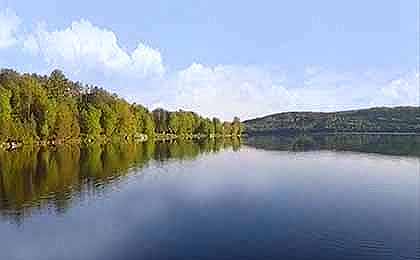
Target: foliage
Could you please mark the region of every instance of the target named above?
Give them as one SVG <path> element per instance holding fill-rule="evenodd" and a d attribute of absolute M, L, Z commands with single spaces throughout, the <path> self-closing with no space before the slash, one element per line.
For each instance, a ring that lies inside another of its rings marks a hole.
<path fill-rule="evenodd" d="M 292 112 L 276 114 L 245 121 L 244 123 L 247 133 L 263 133 L 286 132 L 304 131 L 313 132 L 420 132 L 420 107 L 399 107 L 389 108 L 381 107 L 368 109 L 339 112 L 324 113 L 312 112 Z"/>
<path fill-rule="evenodd" d="M 101 137 L 130 139 L 145 135 L 152 139 L 157 134 L 164 135 L 169 134 L 177 136 L 193 136 L 236 135 L 240 134 L 240 121 L 236 118 L 232 124 L 227 122 L 223 126 L 217 118 L 210 119 L 202 117 L 193 112 L 180 110 L 172 112 L 159 108 L 151 112 L 143 106 L 138 104 L 131 104 L 115 95 L 95 86 L 83 86 L 78 82 L 74 82 L 66 78 L 61 70 L 55 70 L 48 76 L 41 76 L 34 74 L 21 74 L 9 69 L 2 69 L 0 73 L 0 122 L 1 126 L 0 133 L 0 145 L 5 142 L 30 143 L 41 141 L 54 141 L 61 142 L 71 139 L 76 139 L 83 137 L 94 139 Z"/>
<path fill-rule="evenodd" d="M 81 120 L 81 128 L 82 132 L 86 134 L 89 138 L 90 137 L 94 138 L 99 136 L 102 131 L 101 122 L 100 123 L 102 111 L 89 104 L 87 108 L 83 109 L 80 116 Z"/>

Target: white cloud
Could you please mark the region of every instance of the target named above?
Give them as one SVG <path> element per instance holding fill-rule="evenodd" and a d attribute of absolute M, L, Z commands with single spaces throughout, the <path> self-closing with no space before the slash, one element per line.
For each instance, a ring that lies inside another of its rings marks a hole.
<path fill-rule="evenodd" d="M 374 106 L 419 105 L 419 78 L 418 73 L 409 72 L 392 80 L 385 78 L 380 78 L 379 75 L 366 73 L 362 75 L 354 72 L 340 72 L 323 68 L 309 68 L 302 71 L 302 84 L 292 86 L 288 80 L 276 73 L 256 67 L 242 66 L 228 66 L 222 65 L 211 67 L 195 63 L 187 68 L 176 73 L 174 77 L 167 80 L 166 86 L 156 96 L 155 103 L 173 110 L 179 108 L 196 111 L 207 116 L 219 116 L 226 120 L 230 120 L 233 116 L 237 115 L 244 119 L 274 113 L 286 111 L 302 111 L 306 110 L 319 111 L 332 111 L 371 107 Z"/>
<path fill-rule="evenodd" d="M 403 105 L 413 105 L 420 106 L 420 90 L 419 73 L 414 71 L 413 71 L 406 74 L 399 78 L 392 80 L 387 84 L 381 88 L 378 97 L 373 100 L 372 104 L 381 104 L 390 106 Z"/>
<path fill-rule="evenodd" d="M 47 65 L 46 70 L 61 68 L 75 80 L 84 80 L 88 83 L 95 83 L 112 90 L 132 101 L 142 102 L 153 107 L 164 107 L 172 110 L 181 109 L 196 111 L 206 116 L 217 116 L 230 121 L 235 115 L 245 119 L 277 112 L 310 110 L 315 111 L 333 111 L 375 106 L 419 105 L 419 74 L 415 70 L 398 75 L 384 71 L 368 71 L 364 72 L 340 71 L 319 66 L 308 66 L 300 72 L 291 73 L 254 66 L 230 65 L 207 66 L 199 63 L 194 63 L 183 70 L 166 73 L 160 52 L 142 43 L 130 52 L 121 47 L 114 32 L 96 26 L 85 20 L 75 21 L 66 29 L 49 31 L 42 24 L 33 32 L 22 38 L 16 35 L 21 21 L 12 10 L 6 9 L 0 12 L 0 49 L 20 43 L 26 51 L 42 59 Z M 138 89 L 138 78 L 142 79 L 142 91 Z"/>
<path fill-rule="evenodd" d="M 140 42 L 137 47 L 133 52 L 129 53 L 119 46 L 116 35 L 112 31 L 92 25 L 88 20 L 80 20 L 72 23 L 70 27 L 62 30 L 50 31 L 46 30 L 45 26 L 39 25 L 35 32 L 29 35 L 24 42 L 24 49 L 34 54 L 41 56 L 50 67 L 58 67 L 74 73 L 90 71 L 97 72 L 102 72 L 106 74 L 116 74 L 127 76 L 133 76 L 145 78 L 150 77 L 159 77 L 163 75 L 165 70 L 162 61 L 160 52 Z"/>
<path fill-rule="evenodd" d="M 268 72 L 256 67 L 242 66 L 229 66 L 221 65 L 213 67 L 209 67 L 195 63 L 185 69 L 177 72 L 173 78 L 168 80 L 167 85 L 161 92 L 162 96 L 156 98 L 156 102 L 170 109 L 183 109 L 196 111 L 206 116 L 219 116 L 226 120 L 230 120 L 235 116 L 239 115 L 243 118 L 247 118 L 268 113 L 273 113 L 281 109 L 294 107 L 296 100 L 291 92 L 281 85 L 281 80 L 273 77 Z"/>
<path fill-rule="evenodd" d="M 12 46 L 18 42 L 17 35 L 17 31 L 20 25 L 21 21 L 20 19 L 12 10 L 8 9 L 3 9 L 5 10 L 0 10 L 0 49 L 5 48 Z"/>

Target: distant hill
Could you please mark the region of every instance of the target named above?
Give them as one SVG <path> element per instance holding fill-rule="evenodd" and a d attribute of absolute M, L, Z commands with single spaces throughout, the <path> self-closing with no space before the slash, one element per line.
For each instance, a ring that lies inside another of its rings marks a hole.
<path fill-rule="evenodd" d="M 244 121 L 245 132 L 249 134 L 262 134 L 286 132 L 298 132 L 302 131 L 315 132 L 416 132 L 420 133 L 420 107 L 395 107 L 393 108 L 381 107 L 375 108 L 327 113 L 317 112 L 290 112 L 274 114 L 254 119 Z"/>

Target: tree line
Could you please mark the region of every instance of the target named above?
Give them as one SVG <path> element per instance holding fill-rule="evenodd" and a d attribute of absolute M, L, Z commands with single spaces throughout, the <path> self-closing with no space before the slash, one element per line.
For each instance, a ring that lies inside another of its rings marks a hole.
<path fill-rule="evenodd" d="M 39 142 L 64 142 L 68 140 L 91 140 L 110 138 L 116 138 L 133 139 L 146 137 L 152 139 L 157 136 L 168 135 L 179 137 L 204 136 L 208 137 L 227 136 L 240 136 L 242 129 L 239 118 L 235 117 L 232 122 L 223 122 L 217 118 L 205 118 L 194 112 L 181 110 L 172 112 L 160 108 L 150 111 L 145 107 L 135 103 L 131 104 L 116 95 L 96 86 L 85 85 L 70 80 L 59 70 L 55 70 L 48 76 L 42 76 L 35 74 L 22 74 L 9 69 L 1 69 L 0 74 L 0 143 L 8 143 L 13 142 L 27 144 Z"/>
<path fill-rule="evenodd" d="M 416 133 L 420 133 L 420 107 L 416 106 L 408 107 L 376 107 L 372 108 L 347 111 L 333 112 L 321 113 L 323 112 L 290 112 L 280 113 L 245 121 L 243 123 L 248 134 L 262 134 L 273 133 L 296 132 L 395 132 Z"/>

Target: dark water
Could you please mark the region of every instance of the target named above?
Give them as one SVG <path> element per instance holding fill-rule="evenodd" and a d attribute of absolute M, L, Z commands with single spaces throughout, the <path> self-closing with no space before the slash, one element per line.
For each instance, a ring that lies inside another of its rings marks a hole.
<path fill-rule="evenodd" d="M 286 136 L 249 138 L 240 144 L 238 140 L 225 140 L 193 142 L 98 145 L 88 147 L 64 146 L 53 149 L 27 149 L 10 152 L 0 152 L 0 259 L 77 259 L 327 259 L 420 259 L 420 146 L 419 137 L 411 136 L 371 135 L 319 136 Z"/>

